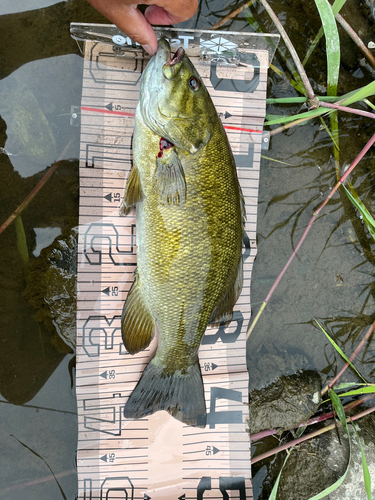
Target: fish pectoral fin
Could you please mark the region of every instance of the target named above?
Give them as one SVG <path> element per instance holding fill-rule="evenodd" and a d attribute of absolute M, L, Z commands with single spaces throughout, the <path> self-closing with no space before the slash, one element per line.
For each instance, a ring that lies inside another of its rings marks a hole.
<path fill-rule="evenodd" d="M 120 216 L 127 215 L 130 211 L 137 203 L 143 199 L 144 195 L 142 189 L 139 172 L 137 167 L 134 163 L 132 168 L 125 187 L 124 198 L 120 208 Z"/>
<path fill-rule="evenodd" d="M 174 147 L 169 149 L 164 150 L 162 156 L 156 159 L 156 168 L 154 176 L 154 185 L 159 191 L 160 204 L 168 206 L 173 205 L 179 205 L 184 203 L 186 199 L 186 183 L 183 168 L 177 153 Z"/>
<path fill-rule="evenodd" d="M 231 284 L 228 288 L 224 296 L 214 309 L 211 315 L 209 322 L 210 326 L 219 326 L 222 324 L 228 324 L 231 322 L 233 313 L 233 308 L 237 301 L 239 297 L 242 290 L 243 278 L 243 260 L 241 255 L 237 269 L 237 273 L 234 279 Z"/>
<path fill-rule="evenodd" d="M 154 335 L 155 326 L 155 322 L 143 297 L 141 288 L 139 284 L 139 278 L 136 278 L 124 304 L 121 323 L 122 336 L 125 347 L 130 354 L 135 354 L 144 349 L 149 345 Z"/>

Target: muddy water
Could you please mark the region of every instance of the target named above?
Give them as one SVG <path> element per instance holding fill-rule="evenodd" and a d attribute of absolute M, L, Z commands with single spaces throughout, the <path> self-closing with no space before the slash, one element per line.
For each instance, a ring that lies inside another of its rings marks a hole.
<path fill-rule="evenodd" d="M 70 108 L 80 103 L 82 62 L 76 43 L 69 36 L 69 22 L 106 22 L 83 0 L 56 3 L 40 0 L 28 1 L 29 11 L 23 11 L 24 3 L 5 0 L 0 5 L 1 62 L 0 67 L 0 144 L 9 154 L 0 154 L 0 223 L 4 221 L 38 183 L 48 166 L 64 152 L 64 160 L 50 181 L 21 214 L 30 262 L 60 234 L 77 224 L 79 129 L 70 125 Z M 77 490 L 74 457 L 77 434 L 77 423 L 72 364 L 73 353 L 60 339 L 53 328 L 39 317 L 24 296 L 28 274 L 17 245 L 16 225 L 12 224 L 0 237 L 0 339 L 0 426 L 2 449 L 0 461 L 0 498 L 35 500 L 65 497 L 72 500 Z M 248 343 L 248 361 L 251 388 L 260 388 L 281 374 L 288 375 L 302 368 L 316 370 L 325 382 L 337 372 L 341 363 L 323 335 L 312 323 L 315 316 L 335 337 L 345 352 L 350 355 L 365 330 L 374 320 L 374 243 L 343 193 L 338 193 L 316 221 L 299 253 L 271 299 Z M 252 309 L 256 313 L 273 282 L 291 254 L 314 210 L 328 194 L 337 179 L 331 139 L 318 119 L 272 137 L 270 150 L 264 152 L 261 169 L 258 221 L 258 253 L 252 283 Z M 302 57 L 319 26 L 317 14 L 309 1 L 289 2 L 285 0 L 272 3 Z M 354 159 L 374 131 L 369 119 L 347 115 L 339 115 L 341 170 Z M 340 75 L 339 93 L 345 93 L 368 83 L 374 77 L 366 66 L 361 64 L 362 57 L 348 37 L 342 34 L 343 62 Z M 201 1 L 197 15 L 183 26 L 191 28 L 209 28 L 239 5 L 228 1 Z M 367 207 L 375 214 L 373 157 L 370 153 L 356 169 L 351 181 Z M 375 32 L 373 19 L 366 3 L 348 0 L 344 15 L 367 43 Z M 305 68 L 318 95 L 326 93 L 325 46 L 321 44 Z M 297 95 L 286 79 L 270 71 L 268 97 L 289 97 Z M 374 381 L 374 346 L 371 342 L 357 362 L 357 367 L 370 381 Z M 274 27 L 258 4 L 252 11 L 253 19 L 266 30 L 276 32 Z M 249 30 L 246 11 L 221 29 Z M 270 105 L 268 111 L 273 114 L 297 112 L 300 106 Z M 256 499 L 261 486 L 261 473 L 254 481 Z M 282 59 L 277 55 L 273 64 L 287 72 Z M 349 373 L 344 380 L 355 380 L 354 374 Z"/>

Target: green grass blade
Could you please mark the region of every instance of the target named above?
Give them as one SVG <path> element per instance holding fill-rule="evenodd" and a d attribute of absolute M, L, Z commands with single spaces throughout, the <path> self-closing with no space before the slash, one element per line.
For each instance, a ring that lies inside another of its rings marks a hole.
<path fill-rule="evenodd" d="M 329 395 L 331 399 L 332 404 L 341 423 L 345 431 L 348 433 L 346 418 L 345 412 L 339 397 L 332 388 L 329 391 Z"/>
<path fill-rule="evenodd" d="M 332 111 L 325 108 L 318 108 L 307 112 L 302 113 L 295 115 L 290 115 L 286 116 L 284 115 L 280 116 L 276 115 L 266 115 L 267 122 L 263 125 L 284 124 L 297 120 L 304 118 L 309 119 L 309 118 L 319 116 L 323 114 Z"/>
<path fill-rule="evenodd" d="M 374 110 L 375 110 L 375 106 L 367 99 L 362 100 L 370 107 Z"/>
<path fill-rule="evenodd" d="M 315 0 L 315 3 L 318 9 L 322 23 L 326 41 L 327 69 L 327 95 L 337 95 L 337 88 L 340 65 L 340 42 L 335 18 L 331 6 L 327 0 Z"/>
<path fill-rule="evenodd" d="M 336 391 L 350 387 L 357 386 L 366 386 L 369 384 L 353 382 L 349 382 L 347 383 L 341 383 L 337 386 L 335 386 L 332 388 Z"/>
<path fill-rule="evenodd" d="M 343 393 L 342 393 L 338 396 L 342 397 L 358 395 L 373 393 L 375 393 L 375 385 L 370 385 L 357 389 Z"/>
<path fill-rule="evenodd" d="M 289 166 L 293 166 L 292 167 L 295 165 L 289 164 L 289 163 L 274 159 L 275 158 L 266 157 L 268 156 L 261 155 L 261 158 L 263 158 L 267 160 L 276 162 L 282 164 Z"/>
<path fill-rule="evenodd" d="M 375 221 L 372 217 L 363 203 L 358 196 L 354 196 L 346 187 L 347 186 L 343 185 L 344 188 L 348 197 L 352 203 L 358 210 L 361 214 L 363 219 L 363 221 L 366 225 L 370 233 L 374 239 L 375 241 Z"/>
<path fill-rule="evenodd" d="M 339 418 L 349 439 L 349 458 L 348 462 L 347 467 L 344 474 L 337 481 L 317 495 L 313 496 L 308 500 L 320 500 L 324 498 L 334 491 L 342 484 L 346 477 L 347 473 L 349 469 L 351 458 L 351 443 L 350 436 L 349 432 L 347 428 L 347 424 L 343 407 L 339 398 L 331 388 L 330 393 L 332 403 Z"/>
<path fill-rule="evenodd" d="M 348 106 L 353 103 L 355 102 L 362 101 L 368 97 L 374 95 L 375 93 L 375 81 L 374 81 L 369 84 L 361 88 L 356 91 L 352 92 L 342 101 L 340 101 L 340 104 L 344 106 Z"/>
<path fill-rule="evenodd" d="M 330 137 L 335 146 L 338 151 L 339 149 L 338 140 L 338 136 L 335 132 L 336 140 L 335 138 L 333 134 L 332 134 L 330 130 L 321 116 L 320 115 L 320 119 L 322 123 L 322 124 Z"/>
<path fill-rule="evenodd" d="M 329 335 L 315 318 L 313 319 L 326 336 L 327 338 L 337 351 L 342 357 L 362 380 L 366 383 L 367 383 L 365 379 L 364 378 L 354 366 L 347 357 L 344 353 L 331 337 Z"/>
<path fill-rule="evenodd" d="M 357 436 L 361 451 L 362 459 L 363 474 L 364 478 L 365 487 L 368 499 L 368 500 L 372 500 L 371 489 L 371 479 L 364 452 L 362 444 L 354 423 L 355 422 L 351 421 L 352 424 L 355 432 Z"/>
<path fill-rule="evenodd" d="M 304 67 L 309 58 L 322 37 L 324 32 L 323 27 L 321 27 L 319 31 L 311 45 L 306 55 L 302 64 L 303 64 Z M 345 4 L 346 0 L 335 0 L 334 4 L 332 6 L 332 11 L 335 17 L 337 15 L 343 6 Z"/>
<path fill-rule="evenodd" d="M 280 480 L 282 471 L 290 455 L 290 454 L 294 447 L 292 447 L 287 455 L 281 468 L 277 478 L 273 487 L 270 495 L 268 500 L 276 500 L 277 493 L 278 487 Z"/>

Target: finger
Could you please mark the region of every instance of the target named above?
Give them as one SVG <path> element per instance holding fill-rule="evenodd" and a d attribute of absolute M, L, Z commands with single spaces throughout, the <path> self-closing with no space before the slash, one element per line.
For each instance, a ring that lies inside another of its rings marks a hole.
<path fill-rule="evenodd" d="M 107 2 L 103 2 L 100 0 L 89 0 L 89 3 L 106 17 L 134 41 L 140 43 L 148 53 L 152 54 L 156 53 L 158 47 L 156 36 L 154 31 L 141 12 L 137 9 L 135 5 L 128 5 L 121 3 L 116 0 L 107 0 Z"/>
<path fill-rule="evenodd" d="M 152 5 L 147 8 L 145 12 L 145 17 L 150 24 L 156 24 L 165 25 L 178 23 L 189 19 L 196 13 L 198 6 L 198 0 L 159 0 L 157 5 Z"/>

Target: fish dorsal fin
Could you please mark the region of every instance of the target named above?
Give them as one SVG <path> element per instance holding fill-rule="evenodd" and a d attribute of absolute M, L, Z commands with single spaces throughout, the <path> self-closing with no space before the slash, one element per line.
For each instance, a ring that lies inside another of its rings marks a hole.
<path fill-rule="evenodd" d="M 124 304 L 121 323 L 122 336 L 125 347 L 130 354 L 135 354 L 140 351 L 145 349 L 150 343 L 153 337 L 155 326 L 155 322 L 144 299 L 142 292 L 142 288 L 139 282 L 139 278 L 137 276 Z"/>
<path fill-rule="evenodd" d="M 142 201 L 143 197 L 144 197 L 141 184 L 139 172 L 137 167 L 134 163 L 132 168 L 125 187 L 124 198 L 123 202 L 120 208 L 120 215 L 127 215 L 132 208 L 140 201 Z"/>
<path fill-rule="evenodd" d="M 161 151 L 161 155 L 156 158 L 156 168 L 154 176 L 154 182 L 155 188 L 159 190 L 160 203 L 167 206 L 174 205 L 179 205 L 185 203 L 186 197 L 186 183 L 182 165 L 177 153 L 175 147 L 172 147 Z"/>
<path fill-rule="evenodd" d="M 243 279 L 243 260 L 241 255 L 237 269 L 236 275 L 234 279 L 228 288 L 224 296 L 214 309 L 211 315 L 209 323 L 212 326 L 219 326 L 220 324 L 227 323 L 231 321 L 233 312 L 233 308 L 237 301 L 240 295 L 242 289 Z"/>

